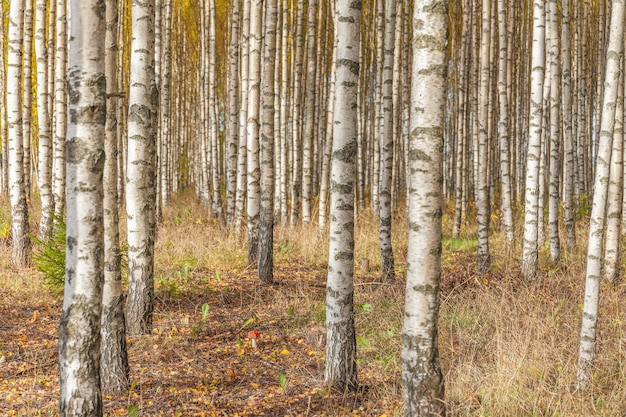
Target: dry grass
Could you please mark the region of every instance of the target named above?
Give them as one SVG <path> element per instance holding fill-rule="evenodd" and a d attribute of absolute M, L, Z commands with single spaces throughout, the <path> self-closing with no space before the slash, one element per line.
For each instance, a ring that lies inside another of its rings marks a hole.
<path fill-rule="evenodd" d="M 365 388 L 355 395 L 333 395 L 323 390 L 323 358 L 324 286 L 328 240 L 315 226 L 299 226 L 294 229 L 277 227 L 275 234 L 276 281 L 280 284 L 268 287 L 257 282 L 252 269 L 246 266 L 246 242 L 223 229 L 189 194 L 179 196 L 165 209 L 158 233 L 156 271 L 157 304 L 154 335 L 130 338 L 133 388 L 124 398 L 105 398 L 107 415 L 126 415 L 130 406 L 138 409 L 138 415 L 313 415 L 402 415 L 400 375 L 400 343 L 406 246 L 404 219 L 400 215 L 395 224 L 395 250 L 400 278 L 395 281 L 379 283 L 380 263 L 376 222 L 366 213 L 358 219 L 356 233 L 356 260 L 370 259 L 370 270 L 356 268 L 355 299 L 360 381 Z M 449 416 L 626 416 L 625 359 L 625 285 L 603 284 L 597 358 L 592 387 L 585 393 L 573 392 L 584 281 L 584 249 L 567 255 L 559 267 L 549 267 L 546 247 L 542 249 L 540 275 L 536 282 L 526 283 L 519 274 L 517 257 L 506 254 L 502 234 L 495 230 L 490 241 L 495 264 L 487 276 L 476 276 L 474 225 L 467 223 L 459 240 L 450 239 L 450 219 L 446 215 L 440 320 L 440 357 L 445 376 Z M 0 415 L 55 415 L 58 385 L 55 335 L 60 303 L 43 287 L 40 275 L 32 270 L 13 271 L 9 268 L 1 272 L 0 322 L 0 391 Z M 263 334 L 258 350 L 250 349 L 245 334 L 253 327 Z M 10 264 L 9 246 L 0 243 L 0 264 Z M 209 306 L 209 320 L 201 326 L 202 305 Z M 580 246 L 586 243 L 584 223 L 578 235 Z M 286 383 L 281 387 L 279 377 L 286 374 Z"/>

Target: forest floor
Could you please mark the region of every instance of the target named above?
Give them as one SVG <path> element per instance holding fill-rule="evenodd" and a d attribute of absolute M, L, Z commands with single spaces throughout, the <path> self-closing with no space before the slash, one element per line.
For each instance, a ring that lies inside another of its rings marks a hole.
<path fill-rule="evenodd" d="M 375 222 L 365 214 L 358 221 L 356 235 L 355 319 L 356 323 L 360 389 L 355 393 L 334 393 L 324 387 L 324 296 L 328 239 L 314 227 L 277 228 L 275 238 L 275 286 L 259 284 L 254 271 L 246 266 L 244 242 L 230 236 L 188 196 L 182 197 L 166 210 L 157 238 L 155 283 L 156 303 L 152 335 L 128 337 L 132 388 L 120 397 L 104 397 L 105 416 L 402 416 L 400 358 L 406 242 L 402 219 L 397 222 L 395 247 L 398 275 L 395 281 L 379 282 L 380 266 Z M 517 257 L 506 255 L 499 232 L 494 232 L 492 243 L 494 264 L 488 275 L 476 276 L 476 243 L 470 225 L 460 239 L 444 238 L 439 350 L 446 383 L 446 399 L 449 416 L 626 416 L 626 309 L 624 285 L 603 284 L 598 346 L 592 387 L 586 392 L 573 391 L 584 280 L 584 251 L 565 256 L 559 267 L 550 267 L 544 247 L 540 277 L 533 283 L 526 283 L 519 274 Z M 57 331 L 62 299 L 35 268 L 17 270 L 10 267 L 10 248 L 5 241 L 0 246 L 0 416 L 56 416 L 59 399 Z M 255 348 L 247 335 L 252 329 L 261 333 Z M 581 246 L 586 241 L 583 224 L 579 237 Z M 369 268 L 360 268 L 362 259 L 369 259 Z"/>

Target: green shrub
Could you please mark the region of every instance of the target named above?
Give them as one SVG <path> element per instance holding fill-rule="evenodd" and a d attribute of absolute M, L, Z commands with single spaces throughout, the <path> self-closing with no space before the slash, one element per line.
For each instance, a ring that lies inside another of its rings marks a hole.
<path fill-rule="evenodd" d="M 46 240 L 41 240 L 35 237 L 34 240 L 36 246 L 33 257 L 35 267 L 44 274 L 47 286 L 59 294 L 62 293 L 64 287 L 65 271 L 66 228 L 65 221 L 61 218 L 56 217 L 53 219 L 54 225 L 52 233 Z"/>

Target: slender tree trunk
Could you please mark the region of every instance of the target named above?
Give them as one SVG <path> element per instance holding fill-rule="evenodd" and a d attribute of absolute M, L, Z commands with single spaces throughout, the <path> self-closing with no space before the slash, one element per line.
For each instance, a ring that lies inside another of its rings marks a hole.
<path fill-rule="evenodd" d="M 559 230 L 559 175 L 561 168 L 560 148 L 561 140 L 561 73 L 559 55 L 560 51 L 557 0 L 550 0 L 549 5 L 549 21 L 547 25 L 550 32 L 548 60 L 550 67 L 550 75 L 551 79 L 550 86 L 549 134 L 550 142 L 549 187 L 549 218 L 548 222 L 551 260 L 553 265 L 559 264 L 561 253 Z"/>
<path fill-rule="evenodd" d="M 67 25 L 66 0 L 56 0 L 56 35 L 54 69 L 54 121 L 53 154 L 53 182 L 54 204 L 54 214 L 56 218 L 61 219 L 65 218 L 65 142 L 67 123 L 67 92 L 66 88 L 67 60 Z"/>
<path fill-rule="evenodd" d="M 302 156 L 301 113 L 301 97 L 302 83 L 304 39 L 304 1 L 298 1 L 296 7 L 296 13 L 297 17 L 295 37 L 295 51 L 293 77 L 292 112 L 291 122 L 292 124 L 291 151 L 292 155 L 291 174 L 291 201 L 290 224 L 293 228 L 298 221 L 301 200 Z"/>
<path fill-rule="evenodd" d="M 105 16 L 101 12 L 106 8 L 103 0 L 72 2 L 71 14 L 72 18 L 68 78 L 70 114 L 66 145 L 67 155 L 67 226 L 66 269 L 63 306 L 59 330 L 60 399 L 59 416 L 97 417 L 102 415 L 102 404 L 100 380 L 100 326 L 102 303 L 102 286 L 104 270 L 103 247 L 103 169 L 105 161 L 104 143 L 106 114 L 104 45 L 105 33 Z"/>
<path fill-rule="evenodd" d="M 531 66 L 531 89 L 530 93 L 529 128 L 526 165 L 526 178 L 523 255 L 522 262 L 522 272 L 528 280 L 534 280 L 537 274 L 538 264 L 538 251 L 537 240 L 538 236 L 539 176 L 540 172 L 541 144 L 543 109 L 543 91 L 545 56 L 545 17 L 543 0 L 533 0 L 533 32 Z"/>
<path fill-rule="evenodd" d="M 12 234 L 12 261 L 14 266 L 23 267 L 30 265 L 30 253 L 31 249 L 30 232 L 28 217 L 28 206 L 26 196 L 26 186 L 24 178 L 24 161 L 22 111 L 22 48 L 23 40 L 24 4 L 23 0 L 12 0 L 10 3 L 8 41 L 7 99 L 8 127 L 8 156 Z"/>
<path fill-rule="evenodd" d="M 509 148 L 509 99 L 508 94 L 510 90 L 510 86 L 507 82 L 507 49 L 508 45 L 506 25 L 507 21 L 507 10 L 505 0 L 498 0 L 498 32 L 499 38 L 498 73 L 498 91 L 500 116 L 498 132 L 500 149 L 501 189 L 501 200 L 502 224 L 505 235 L 507 250 L 512 250 L 514 243 L 513 214 L 511 196 L 510 155 Z"/>
<path fill-rule="evenodd" d="M 7 123 L 7 109 L 6 94 L 0 94 L 0 136 L 1 148 L 0 171 L 0 194 L 4 196 L 9 194 L 9 183 L 8 160 L 8 146 Z M 6 83 L 5 60 L 6 56 L 4 40 L 0 44 L 0 86 L 6 89 Z M 4 1 L 0 1 L 0 21 L 4 30 L 5 13 L 4 12 Z"/>
<path fill-rule="evenodd" d="M 155 215 L 156 194 L 155 157 L 156 148 L 155 137 L 156 116 L 155 111 L 157 97 L 154 70 L 154 0 L 143 1 L 132 0 L 132 33 L 130 69 L 128 125 L 128 153 L 126 191 L 127 226 L 128 232 L 129 284 L 126 308 L 127 331 L 131 334 L 144 334 L 151 333 L 154 304 L 154 248 L 156 222 Z"/>
<path fill-rule="evenodd" d="M 329 260 L 326 290 L 326 329 L 327 333 L 326 352 L 325 383 L 339 390 L 355 390 L 357 385 L 356 343 L 353 306 L 354 289 L 353 285 L 354 253 L 354 217 L 355 157 L 357 130 L 357 87 L 359 79 L 359 52 L 362 6 L 360 1 L 338 0 L 335 21 L 336 26 L 335 45 L 337 52 L 335 64 L 337 76 L 332 150 Z"/>
<path fill-rule="evenodd" d="M 491 10 L 491 0 L 482 0 L 482 31 L 480 47 L 480 82 L 478 115 L 477 119 L 478 129 L 478 162 L 477 191 L 476 201 L 478 217 L 478 272 L 482 274 L 486 273 L 491 263 L 491 257 L 489 247 L 490 204 L 489 181 L 489 166 L 488 151 L 490 140 L 488 126 L 489 121 L 490 93 L 489 87 L 491 78 L 490 69 L 490 48 L 491 30 L 490 26 Z"/>
<path fill-rule="evenodd" d="M 574 179 L 575 175 L 574 154 L 573 120 L 572 95 L 571 91 L 572 86 L 570 28 L 569 0 L 562 0 L 562 7 L 561 38 L 562 79 L 563 138 L 564 158 L 563 193 L 564 219 L 567 239 L 566 239 L 568 252 L 573 252 L 576 246 L 576 240 L 573 197 L 574 193 Z"/>
<path fill-rule="evenodd" d="M 315 81 L 317 61 L 316 50 L 316 20 L 318 8 L 318 0 L 308 0 L 308 8 L 307 31 L 306 37 L 307 43 L 307 57 L 306 59 L 307 65 L 305 99 L 305 113 L 304 117 L 305 122 L 303 134 L 302 163 L 302 219 L 303 223 L 308 224 L 311 220 L 311 200 L 313 191 L 312 187 L 313 181 L 313 141 L 314 127 L 316 124 L 316 113 L 315 109 L 316 89 Z"/>
<path fill-rule="evenodd" d="M 23 114 L 22 118 L 23 132 L 23 145 L 24 149 L 23 158 L 23 166 L 24 184 L 26 195 L 29 196 L 31 188 L 31 148 L 32 104 L 32 58 L 33 54 L 32 50 L 33 30 L 33 0 L 25 0 L 24 5 L 23 61 L 23 83 L 22 87 L 23 91 Z"/>
<path fill-rule="evenodd" d="M 239 135 L 239 123 L 238 114 L 240 107 L 240 101 L 239 64 L 240 56 L 239 51 L 240 29 L 240 13 L 239 0 L 232 1 L 230 12 L 230 21 L 229 66 L 228 89 L 228 122 L 226 150 L 226 183 L 227 205 L 227 222 L 230 226 L 234 220 L 236 191 L 237 185 L 237 159 Z"/>
<path fill-rule="evenodd" d="M 595 357 L 596 337 L 602 256 L 602 245 L 605 229 L 606 204 L 609 185 L 609 176 L 618 86 L 622 65 L 624 30 L 624 0 L 613 0 L 611 17 L 609 41 L 606 56 L 606 71 L 604 79 L 604 94 L 600 126 L 598 152 L 597 156 L 593 200 L 591 212 L 588 244 L 584 302 L 577 373 L 578 385 L 580 389 L 586 389 L 591 379 L 592 363 Z"/>
<path fill-rule="evenodd" d="M 52 150 L 50 117 L 48 104 L 50 99 L 48 79 L 48 51 L 46 45 L 46 32 L 47 0 L 37 0 L 36 9 L 36 19 L 35 50 L 37 74 L 37 112 L 39 136 L 38 159 L 38 185 L 42 208 L 39 226 L 39 237 L 42 241 L 48 237 L 52 228 L 52 216 L 54 212 L 54 201 L 52 191 Z"/>
<path fill-rule="evenodd" d="M 260 168 L 259 164 L 260 100 L 262 32 L 262 0 L 253 0 L 250 6 L 250 29 L 249 52 L 249 73 L 248 96 L 247 143 L 247 214 L 248 236 L 248 263 L 251 265 L 256 263 L 258 259 L 258 245 L 260 202 Z"/>
<path fill-rule="evenodd" d="M 615 114 L 615 120 L 611 158 L 610 175 L 608 189 L 608 196 L 606 218 L 606 239 L 604 251 L 604 279 L 610 282 L 617 283 L 620 275 L 620 242 L 622 223 L 623 187 L 623 176 L 624 172 L 623 157 L 623 150 L 624 132 L 623 128 L 624 112 L 624 102 L 623 85 L 624 81 L 623 72 L 620 75 Z"/>
<path fill-rule="evenodd" d="M 264 48 L 263 66 L 261 87 L 262 91 L 262 115 L 260 161 L 260 212 L 258 256 L 258 276 L 260 280 L 268 284 L 273 283 L 273 240 L 274 218 L 274 135 L 274 118 L 275 106 L 274 76 L 276 56 L 276 29 L 278 17 L 277 0 L 265 0 L 265 33 L 263 38 Z"/>
<path fill-rule="evenodd" d="M 442 170 L 446 95 L 447 5 L 445 1 L 438 2 L 436 8 L 430 3 L 418 0 L 414 4 L 413 25 L 413 68 L 411 102 L 411 121 L 409 149 L 409 162 L 411 173 L 409 199 L 409 234 L 408 241 L 406 295 L 402 342 L 402 376 L 405 416 L 445 416 L 445 411 L 443 374 L 439 365 L 437 327 L 439 308 L 439 286 L 441 271 L 442 212 L 443 208 Z"/>
<path fill-rule="evenodd" d="M 116 76 L 117 72 L 118 6 L 117 0 L 106 0 L 105 68 L 107 99 L 104 146 L 105 160 L 103 178 L 104 252 L 104 282 L 102 298 L 101 337 L 101 383 L 103 393 L 111 395 L 121 394 L 129 390 L 130 374 L 126 344 L 126 332 L 124 310 L 124 294 L 122 286 L 121 259 L 119 240 L 119 221 L 117 199 L 117 147 L 118 139 L 116 99 L 118 100 Z"/>

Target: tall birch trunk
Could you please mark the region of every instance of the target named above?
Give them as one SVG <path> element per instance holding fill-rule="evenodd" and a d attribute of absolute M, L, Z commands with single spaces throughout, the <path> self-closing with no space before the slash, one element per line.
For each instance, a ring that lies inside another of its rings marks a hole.
<path fill-rule="evenodd" d="M 313 179 L 313 138 L 316 114 L 315 107 L 316 89 L 315 80 L 317 60 L 316 51 L 316 20 L 318 8 L 318 0 L 308 0 L 308 6 L 307 33 L 306 32 L 307 50 L 307 57 L 306 59 L 307 65 L 305 99 L 305 114 L 303 117 L 305 121 L 303 134 L 302 161 L 302 220 L 304 224 L 308 224 L 311 220 L 311 200 L 313 191 L 312 187 Z"/>
<path fill-rule="evenodd" d="M 37 0 L 35 19 L 36 23 L 35 48 L 37 75 L 37 112 L 39 136 L 38 141 L 38 185 L 41 202 L 41 216 L 39 226 L 39 237 L 42 241 L 48 237 L 52 228 L 52 216 L 54 212 L 54 201 L 52 191 L 52 153 L 51 130 L 49 107 L 50 94 L 48 80 L 48 50 L 46 44 L 46 30 L 47 0 Z"/>
<path fill-rule="evenodd" d="M 561 247 L 559 233 L 559 205 L 560 199 L 559 188 L 561 164 L 560 154 L 561 134 L 561 72 L 559 55 L 560 51 L 558 14 L 557 0 L 550 0 L 549 5 L 549 18 L 547 26 L 550 33 L 548 48 L 548 60 L 550 67 L 550 83 L 549 118 L 550 122 L 549 127 L 550 160 L 549 167 L 549 203 L 548 224 L 551 261 L 553 265 L 558 264 L 561 257 Z"/>
<path fill-rule="evenodd" d="M 441 254 L 443 195 L 442 182 L 446 94 L 447 2 L 441 1 L 435 4 L 419 0 L 414 4 L 413 25 L 413 75 L 411 81 L 411 108 L 409 150 L 410 185 L 409 194 L 409 225 L 405 311 L 402 338 L 402 379 L 405 416 L 445 416 L 444 387 L 443 375 L 439 364 L 437 328 L 439 308 L 439 287 L 441 271 Z"/>
<path fill-rule="evenodd" d="M 264 44 L 263 66 L 261 87 L 262 91 L 262 116 L 260 152 L 260 212 L 258 254 L 258 276 L 261 281 L 270 284 L 274 282 L 273 271 L 273 244 L 274 214 L 274 144 L 275 136 L 274 121 L 275 109 L 274 104 L 275 100 L 274 79 L 276 55 L 276 30 L 278 17 L 277 0 L 265 0 L 265 28 L 263 40 Z"/>
<path fill-rule="evenodd" d="M 66 141 L 67 159 L 67 223 L 66 230 L 67 236 L 64 297 L 59 332 L 60 401 L 59 416 L 102 416 L 102 405 L 100 378 L 100 326 L 102 303 L 102 287 L 104 271 L 103 246 L 103 169 L 105 161 L 104 143 L 106 114 L 104 44 L 105 35 L 104 0 L 72 2 L 71 14 L 72 18 L 68 78 L 70 114 Z"/>
<path fill-rule="evenodd" d="M 511 188 L 510 162 L 509 141 L 509 92 L 511 88 L 507 81 L 507 67 L 509 64 L 507 58 L 508 43 L 506 26 L 507 22 L 507 9 L 505 0 L 497 0 L 498 16 L 498 43 L 499 47 L 498 60 L 498 88 L 499 108 L 500 116 L 498 130 L 500 151 L 501 187 L 501 201 L 502 223 L 506 241 L 507 250 L 511 250 L 514 244 L 513 213 L 512 207 Z"/>
<path fill-rule="evenodd" d="M 624 0 L 612 0 L 612 7 L 609 40 L 606 56 L 606 71 L 604 81 L 604 93 L 599 138 L 594 187 L 593 202 L 591 211 L 588 243 L 584 301 L 577 372 L 578 387 L 582 389 L 586 389 L 591 379 L 592 363 L 595 357 L 596 339 L 596 328 L 598 317 L 598 307 L 600 287 L 600 278 L 602 263 L 602 246 L 605 229 L 605 220 L 612 146 L 614 130 L 616 105 L 618 86 L 622 65 L 624 29 Z"/>
<path fill-rule="evenodd" d="M 240 55 L 239 51 L 240 31 L 240 11 L 239 0 L 234 0 L 230 9 L 230 25 L 229 30 L 230 34 L 229 53 L 228 99 L 228 123 L 226 147 L 226 183 L 227 205 L 227 222 L 230 226 L 234 220 L 236 191 L 237 185 L 237 161 L 239 134 L 239 120 L 240 98 L 239 65 Z"/>
<path fill-rule="evenodd" d="M 23 0 L 12 0 L 10 3 L 8 41 L 7 99 L 8 149 L 8 159 L 11 215 L 12 233 L 12 261 L 14 266 L 23 267 L 30 265 L 30 253 L 31 249 L 30 232 L 28 217 L 28 206 L 26 196 L 26 186 L 24 178 L 24 159 L 22 113 L 22 46 L 23 42 L 24 4 Z"/>
<path fill-rule="evenodd" d="M 478 272 L 482 274 L 486 273 L 491 263 L 491 258 L 489 246 L 490 203 L 489 180 L 489 164 L 488 151 L 490 140 L 488 126 L 489 122 L 490 94 L 490 86 L 491 75 L 490 71 L 491 9 L 491 0 L 482 0 L 482 29 L 480 45 L 480 64 L 479 101 L 477 122 L 478 128 L 478 157 L 477 161 L 478 167 L 476 193 L 476 200 L 478 219 Z"/>
<path fill-rule="evenodd" d="M 128 157 L 126 173 L 126 200 L 128 239 L 128 275 L 129 286 L 126 307 L 127 315 L 126 319 L 127 329 L 130 334 L 144 334 L 151 333 L 154 304 L 154 248 L 156 222 L 155 215 L 156 194 L 155 159 L 156 146 L 155 139 L 155 129 L 156 119 L 155 110 L 157 95 L 156 91 L 154 67 L 154 0 L 143 1 L 132 0 L 132 33 L 130 67 L 128 126 Z"/>
<path fill-rule="evenodd" d="M 54 213 L 56 218 L 60 219 L 64 218 L 65 209 L 65 142 L 67 123 L 67 92 L 66 85 L 67 63 L 67 5 L 66 0 L 56 0 L 56 9 L 55 32 L 56 36 L 55 43 L 54 75 L 55 79 L 54 84 L 54 120 L 53 153 L 53 182 L 54 204 Z"/>
<path fill-rule="evenodd" d="M 255 264 L 258 259 L 258 244 L 260 201 L 260 168 L 259 164 L 260 100 L 262 32 L 262 0 L 252 0 L 250 7 L 249 67 L 247 131 L 246 133 L 247 143 L 247 215 L 248 237 L 248 264 Z"/>
<path fill-rule="evenodd" d="M 23 52 L 23 83 L 22 87 L 23 95 L 23 114 L 22 118 L 23 132 L 23 165 L 24 185 L 27 196 L 30 196 L 31 184 L 31 152 L 32 112 L 32 58 L 33 54 L 32 50 L 33 30 L 33 0 L 25 0 L 24 5 Z"/>
<path fill-rule="evenodd" d="M 354 223 L 355 151 L 357 147 L 357 88 L 360 70 L 359 59 L 359 52 L 362 6 L 361 1 L 339 0 L 336 6 L 335 24 L 336 72 L 336 86 L 331 177 L 330 234 L 328 274 L 326 288 L 326 330 L 327 334 L 325 372 L 325 383 L 342 391 L 356 389 L 357 383 L 356 343 L 353 306 L 354 288 L 353 284 L 354 264 Z"/>
<path fill-rule="evenodd" d="M 117 90 L 117 75 L 118 4 L 117 0 L 106 0 L 105 69 L 107 98 L 104 145 L 105 159 L 103 178 L 104 254 L 104 282 L 102 298 L 101 337 L 101 382 L 103 394 L 116 395 L 126 392 L 129 388 L 130 374 L 126 344 L 126 333 L 124 309 L 124 295 L 122 284 L 120 243 L 119 242 L 119 220 L 117 200 L 117 160 L 118 146 L 117 111 L 116 100 L 120 99 Z"/>
<path fill-rule="evenodd" d="M 394 87 L 393 82 L 396 10 L 397 0 L 386 0 L 385 9 L 385 29 L 383 53 L 383 69 L 381 90 L 381 101 L 382 121 L 379 134 L 381 150 L 379 200 L 379 235 L 382 265 L 382 280 L 395 279 L 395 266 L 392 242 L 392 194 L 393 150 L 394 146 L 393 135 L 393 91 Z"/>
<path fill-rule="evenodd" d="M 544 5 L 542 0 L 533 0 L 533 33 L 531 59 L 531 74 L 529 124 L 529 129 L 526 162 L 526 179 L 524 229 L 524 238 L 522 260 L 522 272 L 527 280 L 534 280 L 537 274 L 538 266 L 538 221 L 540 161 L 542 151 L 541 142 L 543 111 L 543 93 L 545 54 L 545 20 Z"/>

